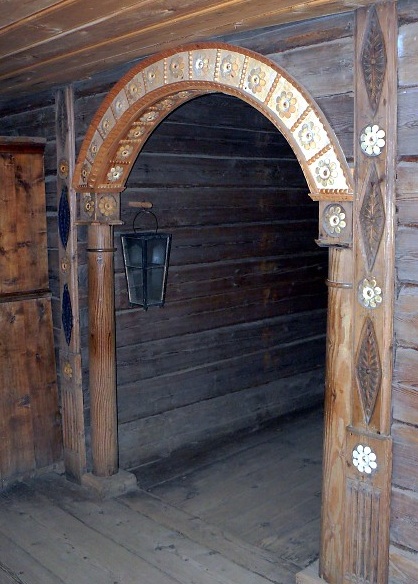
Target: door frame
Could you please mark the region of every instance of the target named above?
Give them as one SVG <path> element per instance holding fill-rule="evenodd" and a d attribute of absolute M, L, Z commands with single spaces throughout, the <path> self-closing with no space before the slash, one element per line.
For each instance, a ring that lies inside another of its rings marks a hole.
<path fill-rule="evenodd" d="M 199 43 L 166 51 L 143 61 L 128 72 L 107 95 L 90 125 L 80 151 L 73 176 L 73 187 L 79 194 L 79 224 L 88 224 L 89 279 L 90 385 L 93 473 L 106 478 L 118 472 L 117 451 L 116 370 L 113 291 L 113 226 L 120 224 L 120 197 L 131 169 L 146 140 L 160 122 L 180 105 L 198 96 L 214 92 L 226 93 L 249 103 L 269 119 L 285 137 L 295 153 L 307 182 L 311 199 L 319 201 L 319 245 L 329 247 L 329 300 L 328 317 L 321 548 L 319 575 L 330 583 L 351 582 L 349 578 L 366 576 L 380 584 L 387 580 L 391 467 L 390 415 L 392 367 L 391 355 L 393 308 L 393 220 L 394 146 L 387 141 L 388 134 L 396 133 L 396 115 L 388 104 L 376 122 L 376 113 L 394 83 L 393 74 L 383 75 L 378 103 L 371 112 L 370 87 L 358 78 L 356 82 L 357 95 L 369 92 L 356 98 L 355 133 L 358 138 L 355 149 L 354 174 L 349 166 L 331 126 L 313 98 L 289 73 L 264 56 L 242 48 L 221 43 Z M 367 40 L 378 32 L 385 51 L 385 68 L 390 49 L 382 21 L 393 29 L 394 5 L 387 4 L 359 11 L 360 28 L 357 34 L 357 69 L 375 65 L 376 51 Z M 375 147 L 371 155 L 365 149 L 366 140 Z M 359 530 L 368 537 L 358 538 Z M 387 134 L 382 138 L 382 126 Z"/>

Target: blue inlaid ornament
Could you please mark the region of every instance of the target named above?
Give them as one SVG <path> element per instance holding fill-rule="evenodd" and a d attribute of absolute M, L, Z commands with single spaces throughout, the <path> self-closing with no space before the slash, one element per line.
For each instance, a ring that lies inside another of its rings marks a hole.
<path fill-rule="evenodd" d="M 61 195 L 59 204 L 58 221 L 59 233 L 62 245 L 65 249 L 67 246 L 70 229 L 70 210 L 68 198 L 68 190 L 66 186 L 62 187 Z"/>
<path fill-rule="evenodd" d="M 62 316 L 61 316 L 64 333 L 67 344 L 68 345 L 70 344 L 72 331 L 73 327 L 73 317 L 71 299 L 67 283 L 65 284 L 63 289 L 62 304 Z"/>

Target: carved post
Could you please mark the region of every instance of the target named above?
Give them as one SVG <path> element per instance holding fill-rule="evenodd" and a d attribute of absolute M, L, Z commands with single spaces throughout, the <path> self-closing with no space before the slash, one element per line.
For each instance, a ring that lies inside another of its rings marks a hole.
<path fill-rule="evenodd" d="M 330 247 L 329 254 L 327 342 L 325 401 L 325 417 L 321 538 L 321 548 L 319 574 L 328 582 L 338 582 L 342 571 L 344 548 L 344 512 L 345 495 L 343 487 L 345 480 L 345 450 L 346 428 L 350 421 L 351 409 L 352 357 L 352 302 L 353 256 L 351 249 Z"/>
<path fill-rule="evenodd" d="M 355 77 L 355 179 L 356 187 L 353 216 L 356 236 L 353 242 L 354 265 L 353 326 L 353 366 L 352 417 L 346 433 L 346 468 L 343 584 L 355 582 L 367 582 L 371 584 L 385 584 L 388 580 L 388 565 L 392 443 L 390 435 L 391 404 L 394 280 L 394 209 L 397 130 L 397 14 L 395 2 L 383 2 L 357 11 Z"/>
<path fill-rule="evenodd" d="M 113 226 L 102 223 L 91 223 L 88 228 L 88 266 L 89 288 L 89 376 L 92 444 L 93 474 L 102 477 L 114 475 L 118 469 L 116 381 L 115 344 L 114 300 Z"/>
<path fill-rule="evenodd" d="M 77 213 L 77 204 L 75 192 L 70 183 L 70 178 L 74 169 L 75 155 L 74 102 L 73 88 L 68 87 L 56 92 L 56 142 L 58 174 L 57 179 L 59 237 L 58 243 L 60 274 L 60 294 L 62 309 L 62 332 L 59 349 L 60 355 L 60 385 L 63 428 L 64 461 L 66 475 L 73 480 L 80 482 L 86 470 L 86 454 L 81 361 L 79 303 L 77 235 L 74 223 Z"/>

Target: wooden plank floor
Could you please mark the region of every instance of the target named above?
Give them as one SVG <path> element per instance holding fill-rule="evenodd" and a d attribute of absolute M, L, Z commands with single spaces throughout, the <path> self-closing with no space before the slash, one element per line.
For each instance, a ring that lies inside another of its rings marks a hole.
<path fill-rule="evenodd" d="M 315 559 L 319 546 L 319 529 L 322 438 L 322 416 L 320 412 L 312 412 L 269 429 L 223 445 L 215 451 L 158 471 L 150 467 L 139 469 L 139 490 L 116 499 L 102 501 L 79 485 L 73 485 L 57 474 L 52 474 L 19 484 L 0 494 L 0 584 L 229 584 L 290 584 L 295 582 L 295 573 Z"/>

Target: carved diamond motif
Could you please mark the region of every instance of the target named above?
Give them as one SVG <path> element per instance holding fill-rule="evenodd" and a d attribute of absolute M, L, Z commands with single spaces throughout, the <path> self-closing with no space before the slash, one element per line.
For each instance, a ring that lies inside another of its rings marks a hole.
<path fill-rule="evenodd" d="M 366 421 L 369 423 L 373 413 L 380 388 L 382 376 L 378 345 L 373 324 L 371 318 L 366 318 L 361 335 L 359 348 L 356 363 L 356 371 L 359 389 Z"/>
<path fill-rule="evenodd" d="M 378 177 L 376 167 L 373 163 L 367 184 L 366 189 L 359 215 L 363 243 L 369 271 L 372 270 L 384 230 L 385 218 L 384 204 Z"/>
<path fill-rule="evenodd" d="M 376 9 L 373 7 L 370 14 L 368 29 L 366 33 L 361 56 L 361 61 L 365 83 L 370 105 L 375 113 L 379 103 L 382 91 L 387 61 L 384 38 L 380 25 Z"/>

